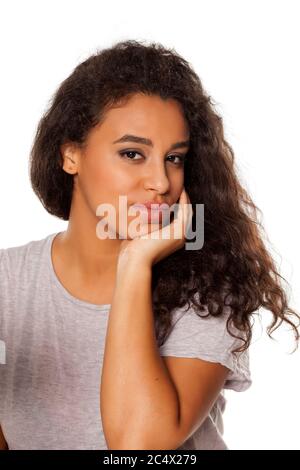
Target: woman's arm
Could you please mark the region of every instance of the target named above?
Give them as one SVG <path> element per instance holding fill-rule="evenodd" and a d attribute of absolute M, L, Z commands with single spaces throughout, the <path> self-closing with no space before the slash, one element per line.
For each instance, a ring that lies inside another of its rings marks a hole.
<path fill-rule="evenodd" d="M 170 444 L 170 436 L 178 426 L 179 412 L 179 405 L 177 393 L 164 362 L 160 356 L 155 337 L 154 323 L 151 292 L 151 282 L 152 270 L 150 266 L 134 262 L 129 262 L 118 270 L 113 299 L 108 322 L 101 381 L 100 400 L 100 405 L 103 428 L 108 447 L 116 450 L 127 434 L 140 435 L 141 442 L 151 442 L 152 436 L 160 435 L 160 443 L 163 449 L 165 437 L 166 450 Z"/>
<path fill-rule="evenodd" d="M 171 231 L 166 226 L 159 231 L 158 236 L 152 239 L 142 236 L 129 241 L 124 239 L 119 255 L 115 288 L 108 322 L 101 380 L 100 399 L 100 409 L 104 433 L 109 449 L 177 449 L 203 422 L 218 396 L 229 372 L 228 368 L 220 364 L 203 360 L 199 358 L 161 357 L 156 341 L 151 286 L 153 264 L 184 246 L 185 238 L 185 230 L 181 230 L 181 237 L 177 238 L 177 228 L 185 228 L 190 224 L 192 214 L 187 193 L 183 190 L 180 197 L 181 210 L 170 225 Z"/>

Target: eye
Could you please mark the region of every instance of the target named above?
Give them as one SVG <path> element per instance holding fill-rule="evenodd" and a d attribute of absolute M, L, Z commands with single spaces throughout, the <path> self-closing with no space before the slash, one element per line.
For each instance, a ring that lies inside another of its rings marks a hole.
<path fill-rule="evenodd" d="M 184 164 L 185 158 L 185 156 L 181 155 L 171 155 L 166 158 L 178 158 L 179 160 L 179 162 L 178 163 L 174 163 L 179 166 Z"/>
<path fill-rule="evenodd" d="M 142 159 L 134 159 L 134 157 L 130 157 L 129 155 L 131 154 L 131 155 L 135 154 L 143 156 L 142 154 L 136 151 L 132 150 L 129 150 L 125 151 L 120 151 L 119 153 L 122 159 L 123 158 L 128 159 L 134 161 L 138 161 Z M 166 158 L 176 158 L 180 160 L 177 163 L 173 162 L 176 166 L 180 166 L 184 164 L 185 159 L 185 155 L 170 155 Z"/>
<path fill-rule="evenodd" d="M 119 153 L 122 158 L 128 158 L 126 159 L 137 161 L 132 158 L 128 157 L 124 157 L 124 155 L 135 154 L 142 155 L 136 151 L 130 150 L 126 151 L 120 152 Z"/>

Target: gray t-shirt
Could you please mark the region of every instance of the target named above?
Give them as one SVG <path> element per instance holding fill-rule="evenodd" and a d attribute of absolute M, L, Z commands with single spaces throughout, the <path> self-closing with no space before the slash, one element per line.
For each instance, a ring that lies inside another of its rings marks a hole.
<path fill-rule="evenodd" d="M 99 405 L 100 382 L 107 324 L 109 316 L 110 305 L 95 305 L 73 297 L 60 282 L 54 271 L 51 255 L 52 241 L 57 233 L 52 233 L 45 238 L 33 241 L 21 246 L 0 249 L 0 425 L 10 449 L 107 449 L 101 421 Z M 174 328 L 160 349 L 161 356 L 194 357 L 223 364 L 229 368 L 230 372 L 224 388 L 240 391 L 248 389 L 251 384 L 248 350 L 236 359 L 229 350 L 242 343 L 227 333 L 225 317 L 199 318 L 192 308 L 183 315 L 185 308 L 175 309 L 172 319 Z M 178 449 L 229 449 L 222 438 L 223 430 L 222 414 L 227 401 L 221 392 L 209 414 L 197 431 Z"/>

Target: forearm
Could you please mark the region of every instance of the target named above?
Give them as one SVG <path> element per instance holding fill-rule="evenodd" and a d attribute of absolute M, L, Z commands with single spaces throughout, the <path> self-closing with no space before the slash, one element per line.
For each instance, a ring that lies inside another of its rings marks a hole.
<path fill-rule="evenodd" d="M 115 448 L 128 434 L 134 441 L 135 436 L 142 442 L 154 443 L 159 436 L 163 444 L 164 434 L 167 438 L 168 431 L 178 426 L 179 418 L 179 404 L 176 390 L 172 382 L 164 363 L 161 359 L 155 337 L 154 321 L 152 305 L 151 284 L 152 271 L 150 267 L 127 263 L 126 269 L 121 269 L 118 273 L 108 322 L 101 380 L 100 405 L 103 429 L 109 448 Z"/>

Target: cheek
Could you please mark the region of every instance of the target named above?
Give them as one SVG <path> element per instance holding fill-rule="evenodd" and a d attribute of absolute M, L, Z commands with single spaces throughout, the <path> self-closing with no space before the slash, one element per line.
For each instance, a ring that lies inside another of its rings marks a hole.
<path fill-rule="evenodd" d="M 129 197 L 133 184 L 134 184 L 132 176 L 129 172 L 124 171 L 113 158 L 108 158 L 90 157 L 85 160 L 84 164 L 81 168 L 80 175 L 78 181 L 79 186 L 91 205 L 95 208 L 102 203 L 109 203 L 115 206 L 118 213 L 119 195 L 124 195 Z"/>

